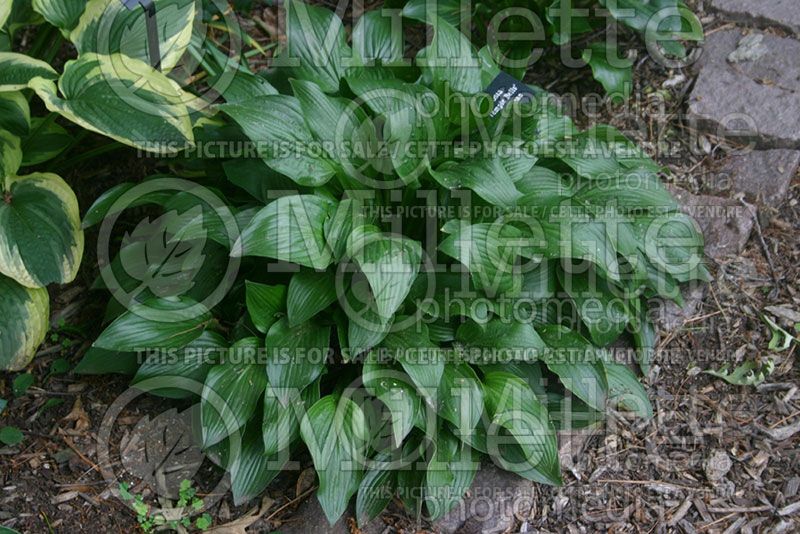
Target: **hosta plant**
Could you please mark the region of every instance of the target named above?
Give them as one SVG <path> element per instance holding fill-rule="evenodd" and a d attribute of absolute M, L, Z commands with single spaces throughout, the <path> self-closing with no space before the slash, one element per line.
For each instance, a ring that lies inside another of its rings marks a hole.
<path fill-rule="evenodd" d="M 397 20 L 379 10 L 364 13 L 348 38 L 341 20 L 329 10 L 286 1 L 287 40 L 266 77 L 241 69 L 222 93 L 223 101 L 194 124 L 194 140 L 218 148 L 170 159 L 172 176 L 157 175 L 140 184 L 120 184 L 103 195 L 83 218 L 85 227 L 114 219 L 128 206 L 149 205 L 153 211 L 123 237 L 116 255 L 103 265 L 98 285 L 112 292 L 106 327 L 80 365 L 81 372 L 134 372 L 133 385 L 165 398 L 199 398 L 198 441 L 229 474 L 237 503 L 259 495 L 279 471 L 307 450 L 319 478 L 317 496 L 330 522 L 338 520 L 353 497 L 361 524 L 378 515 L 396 495 L 412 513 L 437 518 L 454 506 L 469 486 L 483 456 L 524 477 L 543 484 L 562 484 L 555 431 L 600 422 L 608 410 L 623 410 L 648 419 L 653 411 L 635 369 L 648 370 L 655 336 L 646 305 L 651 297 L 680 300 L 679 283 L 706 277 L 700 234 L 659 180 L 662 169 L 613 127 L 600 125 L 581 132 L 539 88 L 516 85 L 527 97 L 504 105 L 484 91 L 501 73 L 489 49 L 474 47 L 468 37 L 433 11 L 403 10 L 402 29 L 426 27 L 431 40 L 409 61 Z M 621 338 L 636 346 L 637 361 L 619 361 L 606 349 Z"/>

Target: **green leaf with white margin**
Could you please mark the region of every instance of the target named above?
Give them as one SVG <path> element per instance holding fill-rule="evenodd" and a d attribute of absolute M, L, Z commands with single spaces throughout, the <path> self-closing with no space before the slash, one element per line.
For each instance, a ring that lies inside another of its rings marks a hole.
<path fill-rule="evenodd" d="M 81 229 L 78 204 L 74 193 L 66 183 L 57 175 L 46 173 L 37 173 L 22 177 L 14 176 L 7 178 L 3 194 L 6 200 L 0 204 L 0 272 L 29 287 L 42 287 L 52 283 L 68 283 L 75 279 L 83 253 L 84 237 Z"/>
<path fill-rule="evenodd" d="M 313 152 L 319 146 L 313 134 L 306 124 L 299 100 L 291 96 L 280 95 L 258 97 L 235 103 L 219 105 L 219 108 L 233 119 L 250 139 L 264 147 L 258 154 L 270 168 L 287 176 L 301 186 L 318 187 L 328 182 L 335 173 L 333 163 L 324 157 L 318 156 Z M 283 153 L 281 146 L 291 147 L 288 154 Z"/>
<path fill-rule="evenodd" d="M 354 402 L 346 398 L 339 398 L 329 395 L 321 399 L 310 408 L 301 422 L 301 435 L 309 450 L 319 478 L 319 486 L 317 497 L 330 524 L 334 524 L 344 512 L 351 498 L 359 489 L 365 457 L 366 447 L 369 437 L 363 412 Z"/>
<path fill-rule="evenodd" d="M 435 520 L 441 517 L 456 505 L 469 488 L 480 465 L 475 451 L 468 445 L 460 441 L 445 429 L 439 429 L 435 439 L 436 450 L 426 469 L 425 490 L 425 501 L 431 520 Z"/>
<path fill-rule="evenodd" d="M 509 208 L 514 206 L 522 194 L 515 188 L 513 180 L 500 158 L 478 158 L 461 162 L 449 161 L 442 164 L 435 170 L 430 171 L 432 177 L 442 186 L 452 190 L 465 188 L 473 191 L 485 200 L 496 206 Z"/>
<path fill-rule="evenodd" d="M 140 8 L 130 10 L 117 0 L 89 0 L 77 25 L 69 35 L 70 40 L 74 43 L 80 55 L 95 53 L 106 55 L 120 54 L 149 63 L 147 24 L 145 10 Z M 157 1 L 159 36 L 159 49 L 161 53 L 161 68 L 167 73 L 176 66 L 190 45 L 196 13 L 196 2 L 192 0 L 161 0 Z M 63 0 L 44 0 L 44 2 L 64 4 Z"/>
<path fill-rule="evenodd" d="M 12 1 L 7 1 L 0 4 L 0 30 L 2 30 L 10 16 L 12 11 L 13 3 Z"/>
<path fill-rule="evenodd" d="M 182 90 L 176 83 L 144 62 L 118 54 L 107 56 L 88 53 L 67 63 L 57 86 L 64 98 L 58 98 L 55 82 L 38 77 L 29 83 L 50 111 L 58 113 L 82 127 L 112 138 L 124 144 L 152 152 L 172 154 L 193 146 L 194 140 L 190 117 L 185 103 L 193 98 Z"/>
<path fill-rule="evenodd" d="M 278 318 L 277 314 L 285 309 L 286 286 L 282 285 L 269 285 L 246 281 L 246 304 L 251 320 L 259 332 L 266 334 Z"/>
<path fill-rule="evenodd" d="M 299 325 L 313 317 L 337 300 L 336 276 L 329 272 L 320 272 L 304 269 L 292 276 L 288 287 L 287 304 L 287 314 L 290 328 Z"/>
<path fill-rule="evenodd" d="M 595 347 L 578 333 L 560 325 L 547 325 L 540 328 L 541 335 L 551 350 L 544 360 L 549 370 L 557 375 L 566 388 L 591 407 L 599 411 L 605 411 L 609 388 L 603 369 L 603 350 Z"/>
<path fill-rule="evenodd" d="M 255 338 L 246 338 L 231 346 L 229 359 L 223 363 L 215 366 L 209 371 L 204 383 L 200 400 L 202 444 L 205 448 L 218 443 L 245 425 L 254 413 L 267 385 L 267 379 L 263 365 L 250 363 L 251 357 L 254 361 L 261 342 Z"/>
<path fill-rule="evenodd" d="M 403 15 L 432 25 L 434 29 L 434 36 L 429 45 L 417 54 L 417 61 L 424 73 L 428 73 L 438 91 L 443 90 L 445 85 L 449 84 L 449 89 L 472 95 L 483 91 L 477 53 L 469 39 L 455 27 L 434 13 L 425 13 L 415 9 L 403 9 Z"/>
<path fill-rule="evenodd" d="M 19 137 L 6 130 L 0 129 L 0 186 L 2 184 L 4 191 L 7 185 L 6 177 L 14 175 L 19 168 L 22 162 L 22 152 Z"/>
<path fill-rule="evenodd" d="M 233 249 L 232 255 L 268 257 L 289 262 L 316 269 L 324 269 L 331 263 L 332 254 L 324 239 L 324 225 L 336 210 L 336 202 L 323 197 L 311 195 L 293 195 L 279 198 L 260 210 L 245 228 Z"/>
<path fill-rule="evenodd" d="M 555 433 L 549 420 L 547 410 L 524 380 L 510 373 L 493 371 L 485 374 L 483 382 L 485 405 L 491 422 L 487 437 L 490 452 L 497 449 L 497 443 L 491 443 L 495 439 L 499 439 L 499 443 L 508 443 L 501 435 L 500 429 L 507 431 L 515 440 L 520 447 L 526 462 L 534 466 L 553 450 L 557 451 L 557 442 Z M 507 468 L 502 456 L 493 459 L 500 462 L 501 467 Z"/>
<path fill-rule="evenodd" d="M 26 55 L 12 52 L 0 52 L 0 92 L 15 91 L 27 88 L 30 82 L 36 78 L 42 78 L 46 80 L 54 80 L 58 78 L 57 72 L 48 64 L 40 60 L 35 59 Z"/>
<path fill-rule="evenodd" d="M 632 60 L 617 58 L 617 49 L 602 43 L 592 43 L 582 54 L 582 59 L 591 67 L 594 79 L 601 83 L 607 94 L 611 96 L 613 100 L 628 100 L 632 87 Z"/>
<path fill-rule="evenodd" d="M 359 527 L 363 527 L 382 513 L 392 499 L 397 487 L 397 471 L 391 468 L 391 456 L 386 453 L 380 453 L 371 460 L 371 464 L 359 486 L 356 502 L 356 516 Z"/>
<path fill-rule="evenodd" d="M 61 30 L 62 34 L 68 38 L 70 33 L 78 24 L 80 18 L 87 6 L 86 0 L 32 0 L 32 8 L 38 13 L 48 22 Z"/>
<path fill-rule="evenodd" d="M 171 322 L 157 321 L 155 316 L 148 318 L 141 316 L 137 312 L 147 315 L 136 309 L 126 311 L 109 325 L 92 345 L 94 347 L 122 352 L 135 352 L 152 348 L 167 349 L 181 348 L 189 344 L 201 335 L 205 326 L 211 319 L 211 314 L 189 298 L 183 297 L 169 297 L 160 299 L 152 299 L 144 303 L 145 308 L 155 314 L 154 309 L 170 317 Z"/>
<path fill-rule="evenodd" d="M 459 327 L 455 338 L 469 349 L 476 349 L 480 355 L 473 363 L 493 363 L 513 361 L 524 361 L 531 362 L 540 359 L 547 347 L 545 343 L 529 322 L 508 321 L 504 319 L 496 318 L 483 326 L 473 321 L 466 322 Z M 472 361 L 468 351 L 466 355 Z"/>
<path fill-rule="evenodd" d="M 14 280 L 5 276 L 0 275 L 0 339 L 0 370 L 7 371 L 17 371 L 23 369 L 29 362 L 44 339 L 49 328 L 49 298 L 47 290 L 42 288 L 31 289 L 21 285 Z"/>
<path fill-rule="evenodd" d="M 312 6 L 295 0 L 285 2 L 286 16 L 286 48 L 276 61 L 276 66 L 286 65 L 291 67 L 293 75 L 300 79 L 316 82 L 326 94 L 338 92 L 340 79 L 345 72 L 344 61 L 352 57 L 352 52 L 346 42 L 345 30 L 341 20 L 331 11 L 322 7 Z"/>
<path fill-rule="evenodd" d="M 422 248 L 419 242 L 403 237 L 384 236 L 379 239 L 367 242 L 360 251 L 355 254 L 355 260 L 361 270 L 366 277 L 372 290 L 379 315 L 385 319 L 389 319 L 395 313 L 407 296 L 415 279 L 418 274 L 422 257 Z"/>
<path fill-rule="evenodd" d="M 286 318 L 282 318 L 270 327 L 265 343 L 269 356 L 267 361 L 266 370 L 270 385 L 276 395 L 283 405 L 287 405 L 295 393 L 301 391 L 323 374 L 326 368 L 330 343 L 331 326 L 322 326 L 309 321 L 295 327 L 290 327 Z"/>
<path fill-rule="evenodd" d="M 13 92 L 0 92 L 0 129 L 4 129 L 17 136 L 24 136 L 28 134 L 30 130 L 30 110 L 27 100 L 21 92 L 15 91 Z"/>
<path fill-rule="evenodd" d="M 611 404 L 623 409 L 636 413 L 640 417 L 648 419 L 653 418 L 653 409 L 646 391 L 632 371 L 625 365 L 613 362 L 603 362 L 602 365 L 604 369 L 609 391 L 608 397 Z"/>

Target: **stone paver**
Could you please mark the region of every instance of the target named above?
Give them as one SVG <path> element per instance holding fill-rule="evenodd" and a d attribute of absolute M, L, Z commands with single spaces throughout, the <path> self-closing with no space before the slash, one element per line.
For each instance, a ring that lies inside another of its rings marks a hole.
<path fill-rule="evenodd" d="M 699 73 L 689 101 L 689 114 L 701 127 L 721 136 L 736 135 L 754 140 L 760 148 L 800 148 L 800 47 L 800 40 L 757 33 L 760 38 L 747 38 L 750 32 L 739 29 L 730 29 L 712 33 L 708 36 L 702 55 L 695 66 Z M 743 129 L 750 133 L 745 136 L 740 135 Z"/>
<path fill-rule="evenodd" d="M 718 12 L 728 20 L 755 25 L 762 27 L 773 26 L 781 27 L 800 34 L 800 3 L 796 0 L 710 0 L 710 9 Z"/>
<path fill-rule="evenodd" d="M 699 225 L 704 235 L 706 255 L 718 261 L 730 256 L 739 254 L 746 244 L 753 227 L 756 210 L 754 206 L 732 199 L 706 195 L 694 195 L 678 187 L 670 186 L 669 189 L 681 205 L 682 211 L 693 218 Z"/>
<path fill-rule="evenodd" d="M 758 203 L 764 206 L 778 207 L 785 198 L 792 180 L 795 175 L 800 164 L 800 151 L 790 150 L 757 150 L 741 154 L 733 154 L 724 159 L 717 170 L 711 173 L 711 186 L 719 193 L 734 195 L 741 192 L 748 201 Z"/>

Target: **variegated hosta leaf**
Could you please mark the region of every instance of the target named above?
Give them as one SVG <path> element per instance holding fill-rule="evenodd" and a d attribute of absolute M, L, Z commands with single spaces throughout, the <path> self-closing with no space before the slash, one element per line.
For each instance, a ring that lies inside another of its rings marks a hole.
<path fill-rule="evenodd" d="M 55 80 L 59 76 L 51 66 L 44 62 L 30 57 L 26 55 L 12 52 L 0 52 L 0 92 L 21 90 L 27 88 L 30 81 L 35 78 L 39 77 L 48 80 Z"/>
<path fill-rule="evenodd" d="M 20 139 L 10 132 L 0 129 L 0 184 L 6 176 L 14 175 L 22 163 L 22 155 Z"/>
<path fill-rule="evenodd" d="M 121 53 L 129 57 L 149 62 L 147 46 L 148 41 L 145 11 L 140 8 L 129 10 L 118 0 L 89 0 L 77 25 L 69 36 L 81 55 L 90 52 L 106 55 Z M 184 54 L 190 43 L 196 12 L 194 0 L 160 0 L 156 2 L 162 70 L 168 71 L 174 68 Z M 63 3 L 63 0 L 42 0 L 51 3 Z"/>
<path fill-rule="evenodd" d="M 49 297 L 46 289 L 40 288 L 33 289 L 22 286 L 13 279 L 0 275 L 0 343 L 0 370 L 15 371 L 22 369 L 26 366 L 45 337 L 49 326 Z"/>
<path fill-rule="evenodd" d="M 84 245 L 84 237 L 80 225 L 78 202 L 69 185 L 56 175 L 47 173 L 37 173 L 26 176 L 7 178 L 3 199 L 0 203 L 0 272 L 28 287 L 42 287 L 52 283 L 67 283 L 75 278 L 80 264 Z"/>
<path fill-rule="evenodd" d="M 87 53 L 66 64 L 64 72 L 57 85 L 64 98 L 58 98 L 55 83 L 41 78 L 34 80 L 30 84 L 49 110 L 58 113 L 85 128 L 110 137 L 122 143 L 148 151 L 163 153 L 176 153 L 194 144 L 190 118 L 185 104 L 190 98 L 177 84 L 142 61 L 117 54 L 109 56 Z"/>
<path fill-rule="evenodd" d="M 28 134 L 30 129 L 30 110 L 27 100 L 21 92 L 16 91 L 14 92 L 0 92 L 0 129 L 5 129 L 15 135 L 24 136 Z"/>
<path fill-rule="evenodd" d="M 79 20 L 87 5 L 86 0 L 32 0 L 32 7 L 38 13 L 48 22 L 61 30 L 65 37 L 69 37 L 69 33 L 77 26 Z"/>

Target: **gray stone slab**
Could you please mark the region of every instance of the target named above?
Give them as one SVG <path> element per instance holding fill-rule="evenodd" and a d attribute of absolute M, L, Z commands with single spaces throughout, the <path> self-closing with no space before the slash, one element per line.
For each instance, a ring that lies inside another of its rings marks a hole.
<path fill-rule="evenodd" d="M 696 66 L 699 74 L 689 100 L 689 114 L 699 127 L 721 137 L 735 136 L 744 140 L 752 140 L 760 148 L 800 148 L 800 46 L 799 40 L 755 32 L 755 39 L 739 28 L 712 33 L 708 38 Z"/>
<path fill-rule="evenodd" d="M 732 199 L 707 195 L 695 195 L 678 187 L 671 186 L 667 187 L 680 204 L 682 211 L 694 219 L 698 224 L 704 235 L 706 255 L 716 260 L 721 260 L 728 256 L 737 255 L 743 250 L 748 240 L 754 224 L 756 211 L 755 206 Z"/>
<path fill-rule="evenodd" d="M 711 171 L 709 185 L 718 192 L 733 196 L 738 193 L 743 193 L 748 201 L 771 207 L 778 207 L 786 197 L 792 180 L 800 165 L 800 151 L 776 149 L 777 150 L 759 150 L 727 156 L 716 170 Z"/>
<path fill-rule="evenodd" d="M 796 0 L 710 0 L 710 9 L 719 13 L 727 20 L 749 24 L 761 27 L 780 27 L 800 34 L 800 3 Z"/>

